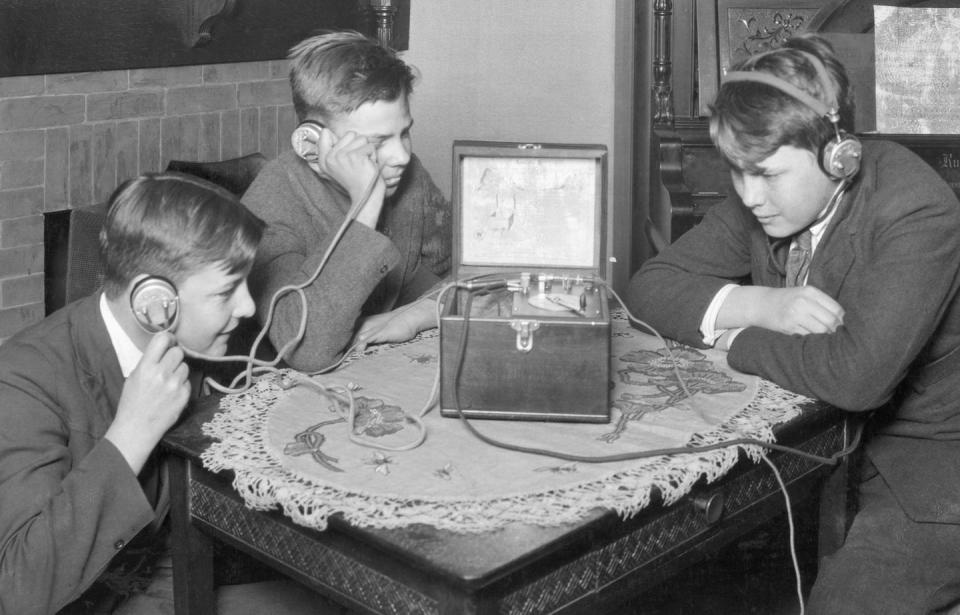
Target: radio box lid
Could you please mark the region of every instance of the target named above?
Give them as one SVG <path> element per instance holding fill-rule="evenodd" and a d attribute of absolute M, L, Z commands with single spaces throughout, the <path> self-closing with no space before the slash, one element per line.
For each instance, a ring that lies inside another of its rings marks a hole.
<path fill-rule="evenodd" d="M 576 275 L 606 277 L 606 177 L 607 151 L 605 145 L 587 145 L 455 140 L 453 146 L 453 270 L 458 279 L 500 272 L 561 271 Z"/>

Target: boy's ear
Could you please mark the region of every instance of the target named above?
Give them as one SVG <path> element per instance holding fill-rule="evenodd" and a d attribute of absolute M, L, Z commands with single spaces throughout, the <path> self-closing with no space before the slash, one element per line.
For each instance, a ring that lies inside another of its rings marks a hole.
<path fill-rule="evenodd" d="M 318 146 L 320 134 L 324 129 L 323 125 L 315 121 L 307 120 L 297 126 L 294 130 L 291 136 L 291 145 L 296 154 L 307 162 L 316 162 L 318 155 Z"/>

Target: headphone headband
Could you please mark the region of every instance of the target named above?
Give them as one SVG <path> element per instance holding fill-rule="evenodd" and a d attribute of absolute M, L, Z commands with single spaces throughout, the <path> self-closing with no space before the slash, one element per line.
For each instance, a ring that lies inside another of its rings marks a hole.
<path fill-rule="evenodd" d="M 818 99 L 789 82 L 771 73 L 759 70 L 743 70 L 728 73 L 723 82 L 760 82 L 780 90 L 799 100 L 822 116 L 826 117 L 836 125 L 839 121 L 839 99 L 835 93 L 832 97 L 832 104 Z M 827 70 L 822 61 L 816 56 L 808 52 L 800 50 L 792 50 L 803 56 L 814 68 L 817 73 L 818 80 L 827 96 L 833 91 L 831 81 Z M 782 51 L 782 49 L 773 49 L 752 57 L 754 67 L 760 58 Z"/>
<path fill-rule="evenodd" d="M 724 83 L 737 82 L 757 82 L 765 84 L 785 92 L 806 105 L 822 116 L 829 117 L 833 110 L 822 102 L 811 95 L 785 80 L 772 74 L 761 71 L 734 71 L 727 74 Z"/>

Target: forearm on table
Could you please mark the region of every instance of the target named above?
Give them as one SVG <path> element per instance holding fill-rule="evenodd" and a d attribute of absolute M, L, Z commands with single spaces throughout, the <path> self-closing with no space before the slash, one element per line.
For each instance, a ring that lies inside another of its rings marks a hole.
<path fill-rule="evenodd" d="M 278 352 L 291 344 L 283 357 L 290 366 L 303 371 L 316 371 L 332 365 L 347 348 L 353 336 L 365 302 L 381 278 L 377 275 L 359 276 L 345 284 L 343 275 L 336 275 L 332 270 L 319 277 L 314 283 L 303 289 L 306 300 L 306 308 L 299 293 L 291 292 L 278 301 L 269 330 L 270 340 Z M 297 337 L 300 329 L 305 323 L 305 329 L 302 338 Z"/>
<path fill-rule="evenodd" d="M 710 303 L 727 281 L 703 276 L 696 276 L 667 267 L 646 267 L 632 277 L 624 298 L 626 306 L 634 317 L 638 318 L 664 336 L 695 347 L 706 347 L 701 330 L 701 322 Z"/>
<path fill-rule="evenodd" d="M 772 288 L 760 286 L 736 286 L 727 295 L 719 309 L 715 324 L 716 329 L 734 329 L 755 326 L 767 328 L 773 328 L 767 321 L 771 315 L 768 305 L 771 292 L 777 290 Z"/>
<path fill-rule="evenodd" d="M 277 352 L 285 350 L 285 360 L 294 368 L 309 371 L 321 369 L 331 364 L 344 349 L 352 336 L 356 322 L 360 315 L 364 298 L 343 291 L 325 292 L 322 277 L 302 290 L 303 295 L 298 292 L 288 292 L 277 301 L 269 327 L 269 337 Z M 263 305 L 262 318 L 268 316 Z"/>
<path fill-rule="evenodd" d="M 908 310 L 907 295 L 901 296 L 879 289 L 847 312 L 844 325 L 831 334 L 793 335 L 759 327 L 749 327 L 739 334 L 730 346 L 728 360 L 735 369 L 762 376 L 787 389 L 825 401 L 843 409 L 854 411 L 872 409 L 888 401 L 910 369 L 937 325 L 936 310 L 925 306 Z"/>

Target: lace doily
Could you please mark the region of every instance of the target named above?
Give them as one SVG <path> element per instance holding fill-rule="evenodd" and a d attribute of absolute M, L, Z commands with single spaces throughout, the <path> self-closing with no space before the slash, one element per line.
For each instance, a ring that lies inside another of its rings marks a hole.
<path fill-rule="evenodd" d="M 458 532 L 490 531 L 511 523 L 557 525 L 578 520 L 599 506 L 630 517 L 649 504 L 655 488 L 669 505 L 688 492 L 701 477 L 713 482 L 733 467 L 741 450 L 759 461 L 758 446 L 733 446 L 713 450 L 606 463 L 586 463 L 515 452 L 489 446 L 470 434 L 456 418 L 443 418 L 435 408 L 422 419 L 427 431 L 427 441 L 411 451 L 395 452 L 368 448 L 351 442 L 341 403 L 305 385 L 283 388 L 280 374 L 262 378 L 247 393 L 223 397 L 219 412 L 202 430 L 216 440 L 201 457 L 210 471 L 230 470 L 235 473 L 234 485 L 248 506 L 257 509 L 280 508 L 297 523 L 323 530 L 330 515 L 338 513 L 354 525 L 390 529 L 420 523 Z M 807 398 L 787 392 L 767 381 L 730 370 L 722 352 L 673 347 L 671 355 L 655 338 L 633 329 L 619 317 L 612 322 L 611 397 L 612 419 L 609 425 L 477 420 L 470 423 L 485 435 L 515 444 L 591 456 L 712 444 L 743 437 L 773 442 L 773 426 L 797 416 Z M 317 378 L 325 385 L 352 386 L 358 410 L 353 434 L 374 441 L 402 443 L 415 435 L 405 416 L 418 416 L 429 400 L 437 374 L 438 336 L 435 330 L 404 344 L 380 347 L 335 372 Z M 691 397 L 687 399 L 673 369 L 675 359 Z"/>

